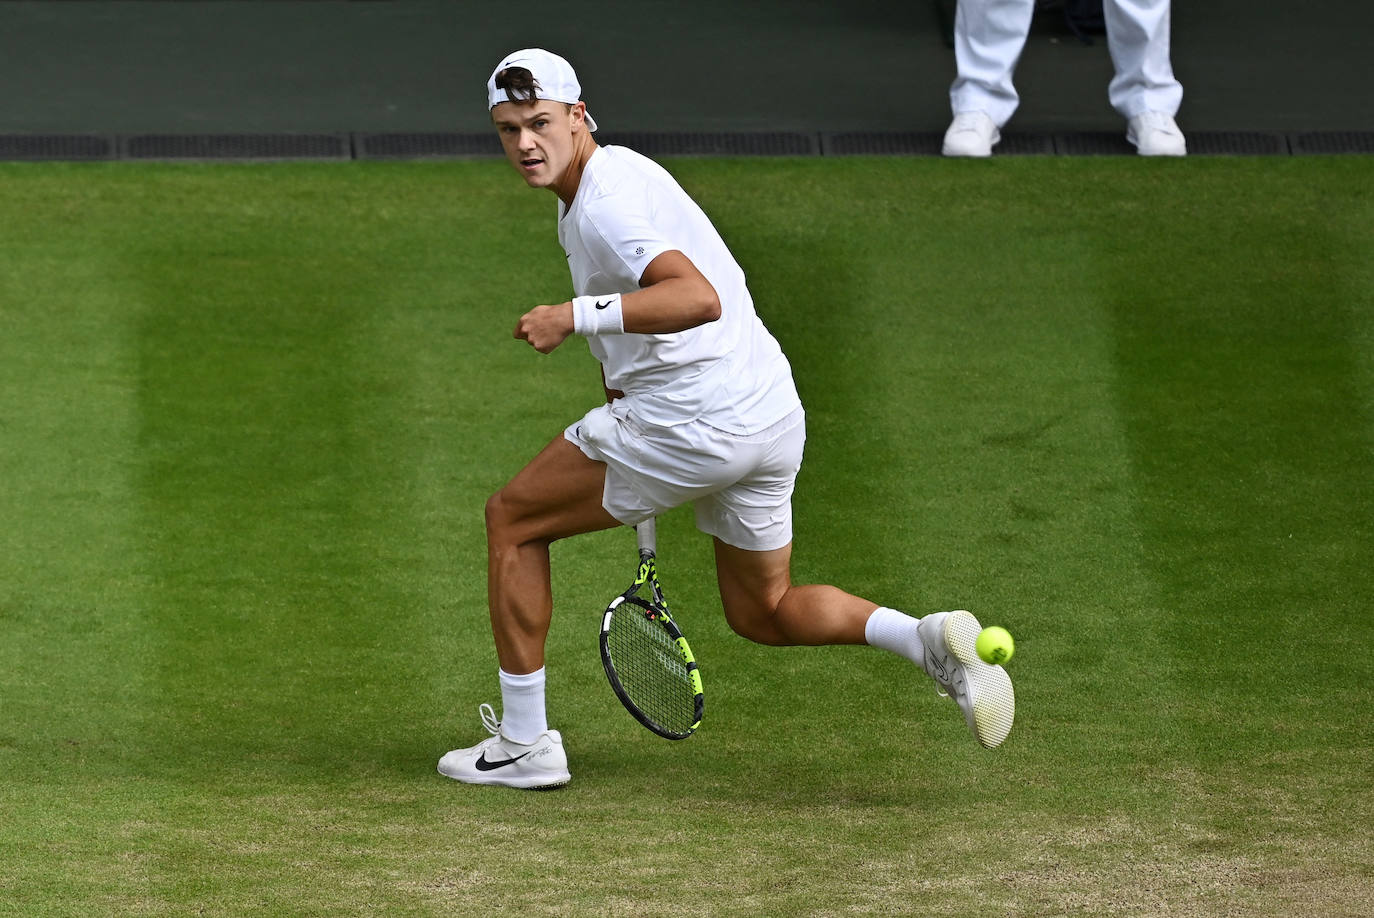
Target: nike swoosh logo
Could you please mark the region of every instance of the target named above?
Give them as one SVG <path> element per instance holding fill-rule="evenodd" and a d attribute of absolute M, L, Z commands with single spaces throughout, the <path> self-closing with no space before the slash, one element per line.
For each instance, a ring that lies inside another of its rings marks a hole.
<path fill-rule="evenodd" d="M 516 763 L 530 754 L 528 753 L 501 761 L 492 762 L 486 759 L 485 751 L 474 764 L 479 771 L 487 772 L 499 769 Z"/>
<path fill-rule="evenodd" d="M 927 661 L 930 668 L 936 671 L 932 675 L 938 682 L 945 683 L 949 682 L 949 674 L 941 658 L 933 654 L 927 654 Z"/>
<path fill-rule="evenodd" d="M 596 309 L 602 310 L 608 307 L 613 301 L 609 300 L 605 302 L 598 302 L 594 304 Z"/>

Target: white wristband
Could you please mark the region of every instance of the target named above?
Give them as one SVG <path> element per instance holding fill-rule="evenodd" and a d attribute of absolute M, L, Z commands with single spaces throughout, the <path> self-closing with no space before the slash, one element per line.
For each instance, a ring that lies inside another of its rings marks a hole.
<path fill-rule="evenodd" d="M 624 334 L 621 294 L 612 294 L 607 296 L 585 296 L 575 297 L 572 301 L 573 308 L 574 330 L 576 334 L 586 337 L 610 334 Z"/>

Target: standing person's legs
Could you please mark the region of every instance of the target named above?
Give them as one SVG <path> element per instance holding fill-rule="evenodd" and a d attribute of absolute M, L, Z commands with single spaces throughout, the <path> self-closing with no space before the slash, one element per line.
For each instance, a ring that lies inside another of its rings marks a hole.
<path fill-rule="evenodd" d="M 1109 99 L 1114 109 L 1127 120 L 1147 111 L 1154 111 L 1176 117 L 1184 91 L 1172 71 L 1170 49 L 1171 0 L 1105 0 L 1104 6 L 1108 43 L 1116 74 L 1109 85 Z"/>
<path fill-rule="evenodd" d="M 1004 126 L 1017 108 L 1019 97 L 1013 83 L 1013 74 L 1029 33 L 1035 0 L 959 0 L 956 11 L 954 37 L 957 76 L 950 89 L 952 112 L 985 111 L 999 127 Z"/>
<path fill-rule="evenodd" d="M 955 15 L 954 39 L 957 74 L 950 91 L 953 120 L 944 138 L 942 153 L 947 156 L 987 157 L 1000 138 L 1000 129 L 1010 120 L 1020 100 L 1013 83 L 1013 74 L 1029 33 L 1035 0 L 959 0 Z"/>
<path fill-rule="evenodd" d="M 1116 70 L 1108 90 L 1111 105 L 1128 123 L 1127 137 L 1141 155 L 1186 155 L 1186 142 L 1174 119 L 1181 104 L 1183 90 L 1172 70 L 1170 52 L 1171 0 L 1103 0 L 1109 50 Z"/>

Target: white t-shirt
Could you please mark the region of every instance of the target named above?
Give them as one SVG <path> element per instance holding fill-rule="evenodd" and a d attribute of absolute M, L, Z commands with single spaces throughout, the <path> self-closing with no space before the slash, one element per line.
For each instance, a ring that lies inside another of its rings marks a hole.
<path fill-rule="evenodd" d="M 626 392 L 626 405 L 634 415 L 654 425 L 671 426 L 698 419 L 729 433 L 752 434 L 769 427 L 801 406 L 789 365 L 778 344 L 757 316 L 742 271 L 705 214 L 663 167 L 625 147 L 599 147 L 586 164 L 577 194 L 569 208 L 559 202 L 558 238 L 567 255 L 575 296 L 599 296 L 636 291 L 646 267 L 663 252 L 680 250 L 714 286 L 721 304 L 721 318 L 679 333 L 606 335 L 587 338 L 590 349 L 604 368 L 607 387 Z"/>

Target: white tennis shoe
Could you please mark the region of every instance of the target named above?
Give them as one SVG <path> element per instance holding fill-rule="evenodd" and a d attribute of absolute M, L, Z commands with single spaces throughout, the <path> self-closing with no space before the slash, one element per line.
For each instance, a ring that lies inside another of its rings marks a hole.
<path fill-rule="evenodd" d="M 557 730 L 547 730 L 531 744 L 516 743 L 500 734 L 500 726 L 490 705 L 484 703 L 478 708 L 483 724 L 493 736 L 472 747 L 450 751 L 439 759 L 438 770 L 441 774 L 464 783 L 505 786 L 524 789 L 544 790 L 560 787 L 569 783 L 571 778 L 561 736 Z"/>
<path fill-rule="evenodd" d="M 942 155 L 949 157 L 987 157 L 991 155 L 993 146 L 1000 142 L 1000 132 L 991 117 L 982 111 L 956 113 L 943 139 Z"/>
<path fill-rule="evenodd" d="M 1014 691 L 1009 677 L 1001 666 L 986 663 L 976 654 L 975 643 L 982 628 L 976 617 L 965 610 L 927 615 L 919 621 L 917 629 L 924 646 L 923 669 L 935 680 L 942 690 L 956 701 L 976 739 L 986 748 L 995 748 L 1005 740 L 1012 727 L 1015 708 Z"/>
<path fill-rule="evenodd" d="M 1186 139 L 1172 116 L 1159 111 L 1146 111 L 1128 120 L 1127 135 L 1128 142 L 1137 147 L 1138 154 L 1144 156 L 1186 156 Z"/>

